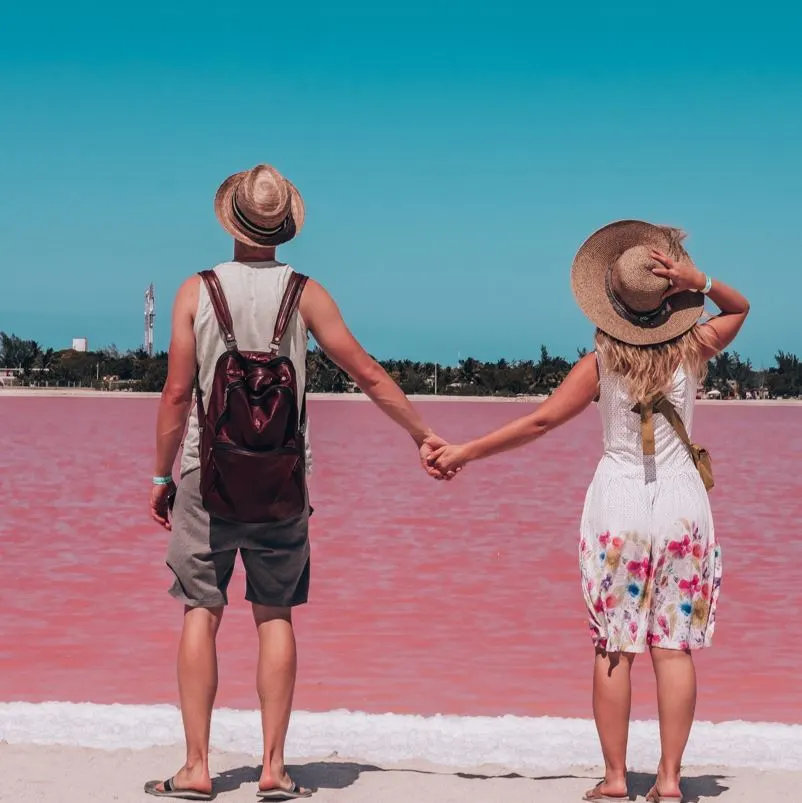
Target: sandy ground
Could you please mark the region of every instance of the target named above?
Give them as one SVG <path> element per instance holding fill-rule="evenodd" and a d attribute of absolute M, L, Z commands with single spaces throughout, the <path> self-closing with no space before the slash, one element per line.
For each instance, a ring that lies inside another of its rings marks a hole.
<path fill-rule="evenodd" d="M 71 388 L 8 388 L 0 387 L 0 397 L 56 397 L 126 399 L 158 398 L 160 394 L 156 393 L 107 391 L 99 391 L 91 389 Z M 412 395 L 408 398 L 414 402 L 452 402 L 456 401 L 470 403 L 522 403 L 529 404 L 542 402 L 547 397 L 541 396 L 497 397 L 426 395 Z M 699 399 L 696 404 L 709 405 L 724 405 L 728 406 L 743 405 L 750 407 L 773 406 L 802 406 L 802 399 L 729 400 Z M 332 400 L 354 402 L 368 402 L 367 396 L 360 393 L 351 394 L 309 393 L 308 397 L 313 400 Z"/>
<path fill-rule="evenodd" d="M 581 799 L 582 792 L 594 784 L 600 773 L 599 768 L 583 767 L 547 775 L 522 775 L 505 768 L 486 766 L 456 770 L 417 762 L 394 766 L 380 767 L 353 760 L 344 760 L 335 755 L 325 760 L 290 762 L 289 769 L 298 784 L 318 789 L 313 799 L 325 803 L 464 803 L 468 801 L 495 803 L 560 803 Z M 176 771 L 183 759 L 179 747 L 142 750 L 101 751 L 83 748 L 12 745 L 0 742 L 0 799 L 17 803 L 62 800 L 78 803 L 118 801 L 122 803 L 153 800 L 142 792 L 143 782 Z M 686 801 L 706 801 L 720 798 L 723 803 L 764 801 L 768 803 L 794 800 L 802 783 L 802 772 L 742 770 L 702 767 L 685 771 L 684 792 Z M 257 758 L 217 751 L 212 758 L 216 773 L 215 788 L 219 801 L 254 801 L 259 770 Z M 645 773 L 633 772 L 630 777 L 630 793 L 642 800 L 654 779 Z"/>

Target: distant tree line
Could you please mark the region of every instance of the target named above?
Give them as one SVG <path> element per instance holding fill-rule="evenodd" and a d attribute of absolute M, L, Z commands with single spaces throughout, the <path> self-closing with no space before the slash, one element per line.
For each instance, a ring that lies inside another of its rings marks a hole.
<path fill-rule="evenodd" d="M 167 355 L 164 351 L 150 357 L 142 350 L 121 352 L 114 346 L 91 352 L 45 348 L 35 341 L 0 332 L 0 384 L 12 382 L 31 386 L 70 387 L 159 392 L 163 386 L 167 373 Z M 385 360 L 380 363 L 407 394 L 434 394 L 460 396 L 509 396 L 549 394 L 561 383 L 575 362 L 549 353 L 547 346 L 541 346 L 539 359 L 484 362 L 469 357 L 452 366 L 406 360 Z M 745 398 L 750 395 L 777 398 L 802 397 L 802 364 L 796 354 L 780 351 L 775 356 L 775 365 L 765 370 L 757 370 L 736 352 L 723 352 L 710 361 L 705 390 L 714 391 L 725 398 Z M 354 384 L 319 348 L 313 348 L 307 354 L 307 388 L 313 392 L 343 393 L 356 391 Z M 577 351 L 577 360 L 587 352 L 582 349 Z"/>
<path fill-rule="evenodd" d="M 150 358 L 144 350 L 121 352 L 113 345 L 98 351 L 77 351 L 70 349 L 55 351 L 51 348 L 44 348 L 35 340 L 24 340 L 16 336 L 0 332 L 0 367 L 14 372 L 12 377 L 20 384 L 31 386 L 66 387 L 79 387 L 141 391 L 161 391 L 167 374 L 167 354 L 163 351 Z"/>
<path fill-rule="evenodd" d="M 564 358 L 552 356 L 546 347 L 542 346 L 539 360 L 482 362 L 473 358 L 460 359 L 458 366 L 445 366 L 433 363 L 391 359 L 379 362 L 406 394 L 437 394 L 443 395 L 505 396 L 547 394 L 557 387 L 570 370 L 573 364 Z M 343 392 L 353 388 L 353 382 L 318 347 L 309 352 L 307 360 L 307 386 L 311 392 Z"/>

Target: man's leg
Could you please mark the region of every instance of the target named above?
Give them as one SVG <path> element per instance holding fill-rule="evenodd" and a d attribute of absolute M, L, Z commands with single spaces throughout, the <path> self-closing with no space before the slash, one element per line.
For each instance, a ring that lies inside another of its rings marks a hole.
<path fill-rule="evenodd" d="M 176 786 L 193 788 L 203 791 L 211 791 L 211 782 L 208 761 L 211 719 L 218 683 L 218 672 L 216 648 L 216 637 L 221 622 L 224 608 L 211 609 L 201 608 L 186 608 L 178 655 L 178 681 L 187 752 L 186 765 L 176 778 Z M 187 784 L 182 783 L 184 773 Z"/>
<path fill-rule="evenodd" d="M 284 761 L 285 744 L 292 707 L 296 676 L 297 662 L 296 646 L 291 617 L 291 608 L 275 607 L 253 604 L 253 612 L 259 639 L 259 656 L 257 672 L 257 690 L 260 698 L 264 745 L 263 768 L 259 784 L 260 790 L 291 787 L 292 782 L 285 770 Z"/>
<path fill-rule="evenodd" d="M 177 667 L 181 710 L 186 742 L 186 762 L 172 779 L 175 788 L 211 793 L 212 785 L 208 761 L 211 719 L 218 682 L 216 639 L 224 608 L 193 608 L 186 606 L 182 632 L 179 645 Z M 156 791 L 163 791 L 163 784 L 159 784 Z"/>
<path fill-rule="evenodd" d="M 170 594 L 184 604 L 184 618 L 178 652 L 177 669 L 180 700 L 187 750 L 185 765 L 172 780 L 176 788 L 207 792 L 212 791 L 208 760 L 211 717 L 218 681 L 216 639 L 227 600 L 227 589 L 234 567 L 237 553 L 235 539 L 228 531 L 234 526 L 211 520 L 203 506 L 199 487 L 200 471 L 193 471 L 183 477 L 178 487 L 172 519 L 172 533 L 168 549 L 167 564 L 175 576 Z M 156 791 L 163 791 L 163 783 L 149 784 Z"/>

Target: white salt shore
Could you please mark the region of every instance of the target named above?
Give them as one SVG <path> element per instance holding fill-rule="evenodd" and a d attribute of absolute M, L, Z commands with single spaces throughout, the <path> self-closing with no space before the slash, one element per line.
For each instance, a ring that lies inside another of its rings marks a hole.
<path fill-rule="evenodd" d="M 370 715 L 341 711 L 294 714 L 288 741 L 288 769 L 299 784 L 318 789 L 314 800 L 348 803 L 428 803 L 479 801 L 560 803 L 576 799 L 600 777 L 596 738 L 591 721 L 549 718 Z M 183 763 L 179 712 L 171 706 L 139 706 L 54 703 L 0 703 L 0 799 L 21 803 L 66 799 L 76 803 L 113 800 L 125 803 L 147 800 L 142 791 L 144 781 L 172 775 Z M 696 724 L 688 749 L 684 786 L 687 801 L 788 801 L 796 799 L 802 780 L 802 725 L 732 722 Z M 218 801 L 254 801 L 259 770 L 259 723 L 258 712 L 221 710 L 214 715 L 212 763 Z M 632 723 L 630 793 L 642 797 L 651 785 L 657 754 L 657 723 Z"/>
<path fill-rule="evenodd" d="M 298 784 L 317 789 L 311 800 L 321 803 L 506 803 L 563 803 L 581 800 L 582 793 L 595 784 L 601 773 L 598 767 L 581 766 L 544 774 L 519 773 L 504 767 L 483 765 L 449 768 L 421 761 L 381 765 L 333 756 L 322 760 L 295 760 L 287 767 Z M 0 799 L 15 803 L 51 803 L 55 800 L 77 803 L 144 803 L 153 799 L 142 792 L 143 781 L 168 776 L 184 762 L 181 748 L 103 751 L 86 748 L 29 746 L 0 744 Z M 802 772 L 739 770 L 716 767 L 688 767 L 683 786 L 686 801 L 720 801 L 724 803 L 779 803 L 796 800 L 802 781 Z M 214 787 L 219 803 L 255 802 L 260 762 L 254 756 L 216 751 L 212 757 L 215 774 Z M 630 794 L 642 800 L 654 778 L 640 771 L 630 774 Z"/>

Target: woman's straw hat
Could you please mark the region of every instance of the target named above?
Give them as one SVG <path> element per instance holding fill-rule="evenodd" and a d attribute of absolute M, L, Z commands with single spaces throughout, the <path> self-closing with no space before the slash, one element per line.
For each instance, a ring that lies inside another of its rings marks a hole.
<path fill-rule="evenodd" d="M 654 274 L 651 269 L 663 266 L 651 258 L 650 250 L 659 250 L 681 263 L 691 261 L 681 244 L 684 236 L 680 230 L 639 221 L 627 220 L 612 223 L 592 234 L 580 248 L 574 260 L 571 272 L 572 289 L 579 306 L 590 320 L 603 332 L 625 343 L 641 346 L 658 344 L 677 338 L 689 330 L 698 322 L 704 308 L 704 295 L 687 291 L 664 297 L 670 286 L 669 280 Z"/>
<path fill-rule="evenodd" d="M 234 174 L 225 180 L 218 190 L 215 199 L 215 212 L 220 223 L 236 240 L 258 247 L 276 246 L 289 241 L 301 231 L 304 221 L 304 204 L 297 188 L 270 165 L 258 165 L 250 170 Z"/>

